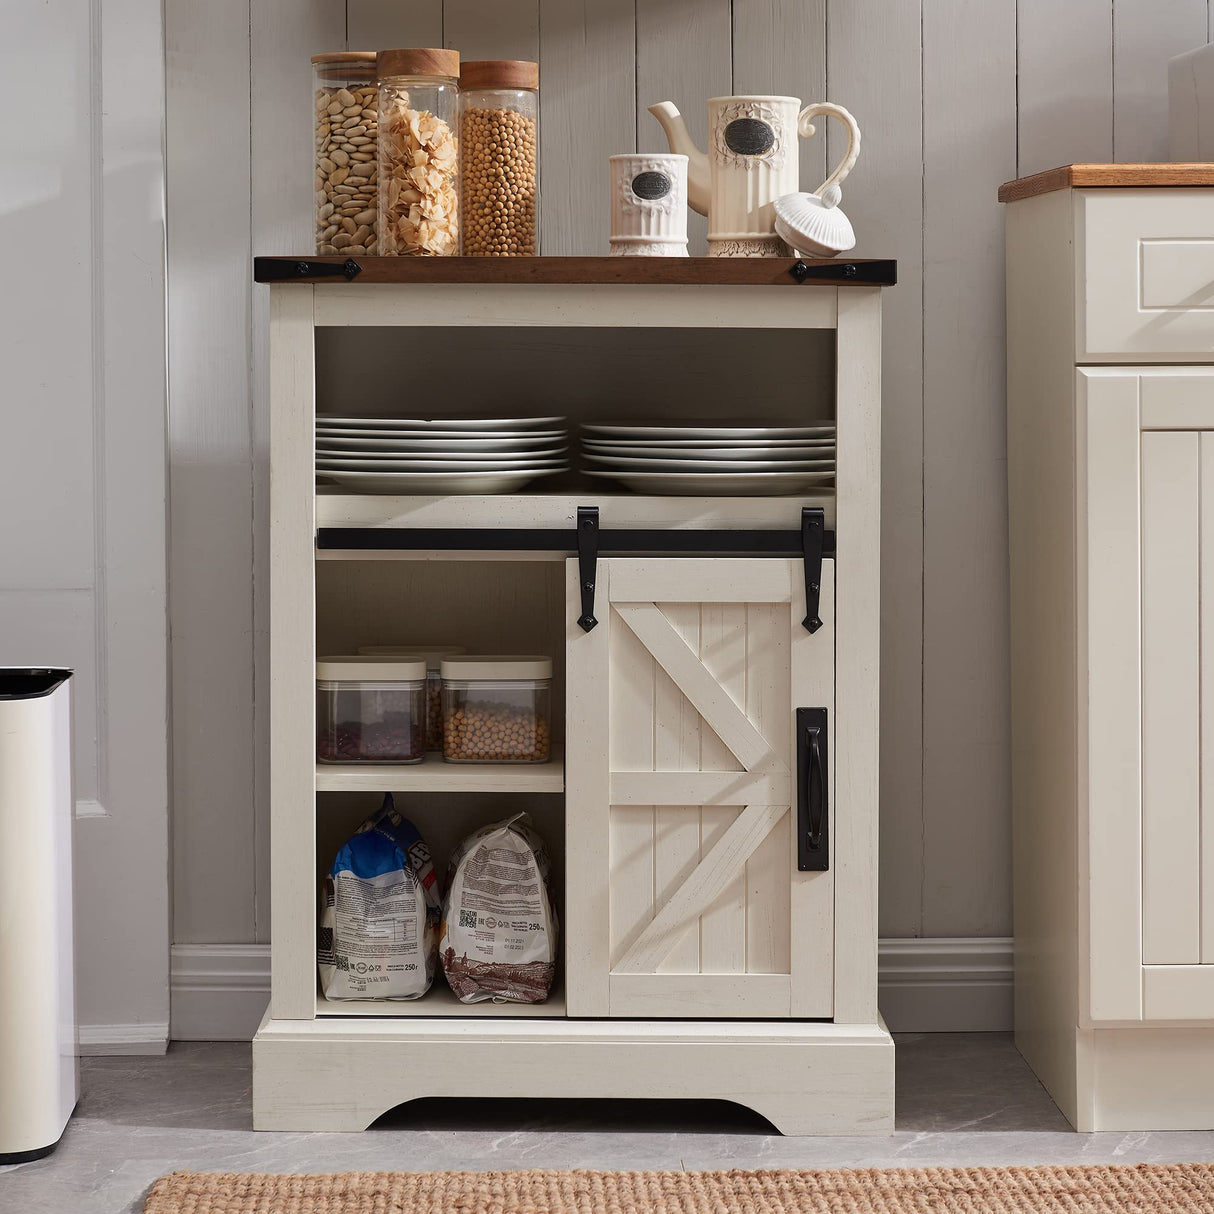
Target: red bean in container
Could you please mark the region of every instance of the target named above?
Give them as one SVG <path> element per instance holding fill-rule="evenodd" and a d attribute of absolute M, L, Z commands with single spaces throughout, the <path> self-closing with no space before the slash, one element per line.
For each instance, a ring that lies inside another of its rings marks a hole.
<path fill-rule="evenodd" d="M 320 658 L 317 662 L 317 753 L 319 761 L 331 763 L 416 763 L 424 758 L 426 742 L 426 661 L 419 656 L 383 657 L 352 655 Z"/>

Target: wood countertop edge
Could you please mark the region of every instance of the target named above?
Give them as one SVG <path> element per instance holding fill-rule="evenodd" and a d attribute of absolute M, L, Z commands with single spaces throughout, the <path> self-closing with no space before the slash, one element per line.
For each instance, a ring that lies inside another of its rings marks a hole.
<path fill-rule="evenodd" d="M 360 265 L 356 283 L 454 284 L 657 285 L 778 286 L 888 286 L 897 282 L 897 262 L 891 259 L 863 258 L 679 258 L 597 257 L 475 258 L 462 257 L 412 258 L 359 256 L 353 259 Z M 254 257 L 255 281 L 291 281 L 264 276 L 265 263 L 297 261 L 343 264 L 343 256 L 302 254 L 297 256 Z M 799 283 L 790 272 L 799 259 L 807 267 L 840 267 L 840 273 Z M 870 267 L 874 278 L 851 278 L 842 266 Z M 346 285 L 346 278 L 339 276 L 303 280 L 316 284 Z"/>
<path fill-rule="evenodd" d="M 1214 163 L 1177 162 L 1173 163 L 1132 163 L 1118 164 L 1080 163 L 1062 166 L 1007 182 L 1000 186 L 998 196 L 1000 202 L 1013 202 L 1065 188 L 1165 188 L 1214 186 Z"/>

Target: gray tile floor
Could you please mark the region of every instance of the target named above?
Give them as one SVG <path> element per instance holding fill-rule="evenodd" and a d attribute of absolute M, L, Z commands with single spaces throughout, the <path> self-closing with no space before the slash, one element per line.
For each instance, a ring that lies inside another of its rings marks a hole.
<path fill-rule="evenodd" d="M 473 1170 L 528 1168 L 676 1169 L 869 1166 L 1007 1165 L 1074 1162 L 1176 1162 L 1214 1159 L 1214 1133 L 1074 1134 L 1003 1034 L 934 1034 L 897 1037 L 897 1132 L 888 1138 L 778 1138 L 760 1117 L 735 1106 L 661 1101 L 632 1102 L 426 1101 L 401 1107 L 364 1134 L 255 1133 L 251 1130 L 249 1046 L 229 1043 L 179 1043 L 163 1058 L 97 1058 L 84 1060 L 82 1103 L 57 1152 L 43 1161 L 0 1171 L 0 1214 L 112 1214 L 139 1211 L 146 1189 L 159 1174 L 181 1168 L 218 1171 Z"/>

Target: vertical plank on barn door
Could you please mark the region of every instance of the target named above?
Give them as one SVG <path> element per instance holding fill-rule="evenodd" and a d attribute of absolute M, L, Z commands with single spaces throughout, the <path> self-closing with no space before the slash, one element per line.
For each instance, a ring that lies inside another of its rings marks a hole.
<path fill-rule="evenodd" d="M 883 294 L 882 520 L 881 705 L 881 933 L 895 938 L 920 934 L 923 830 L 922 662 L 923 652 L 923 349 L 922 281 L 923 237 L 922 186 L 923 162 L 921 30 L 921 0 L 850 0 L 829 8 L 828 65 L 830 99 L 852 110 L 864 134 L 859 162 L 844 185 L 844 207 L 857 233 L 857 255 L 897 258 L 899 287 Z M 846 140 L 839 123 L 826 119 L 831 164 L 841 155 Z"/>
<path fill-rule="evenodd" d="M 539 60 L 539 0 L 443 0 L 443 44 L 460 52 L 461 60 L 503 59 Z"/>
<path fill-rule="evenodd" d="M 1142 787 L 1143 961 L 1147 964 L 1194 964 L 1201 960 L 1200 862 L 1201 858 L 1200 783 L 1200 670 L 1193 656 L 1199 652 L 1200 470 L 1197 432 L 1144 432 L 1141 441 L 1142 479 Z"/>
<path fill-rule="evenodd" d="M 251 230 L 253 251 L 258 255 L 289 254 L 314 248 L 313 211 L 314 138 L 310 56 L 344 48 L 346 27 L 344 7 L 321 0 L 259 0 L 250 6 Z M 252 334 L 253 378 L 251 429 L 253 442 L 252 495 L 253 537 L 254 729 L 256 762 L 255 785 L 258 850 L 257 906 L 258 940 L 268 939 L 269 741 L 269 481 L 269 291 L 258 287 L 253 294 Z"/>
<path fill-rule="evenodd" d="M 443 0 L 346 0 L 346 25 L 349 50 L 375 50 L 405 47 L 443 47 Z"/>
<path fill-rule="evenodd" d="M 604 669 L 609 682 L 605 692 L 610 705 L 607 740 L 608 770 L 650 771 L 655 767 L 655 713 L 657 705 L 657 677 L 663 673 L 638 639 L 612 612 L 601 580 L 602 561 L 595 599 L 602 604 L 598 629 L 608 635 L 609 665 L 591 673 L 598 696 L 603 694 Z M 657 806 L 621 805 L 604 810 L 609 816 L 610 962 L 618 960 L 652 918 L 655 908 Z"/>
<path fill-rule="evenodd" d="M 704 603 L 701 608 L 700 652 L 702 661 L 732 697 L 755 720 L 747 704 L 747 655 L 754 624 L 747 604 Z M 741 973 L 747 970 L 747 894 L 749 875 L 755 860 L 753 854 L 746 866 L 701 914 L 700 942 L 702 971 L 709 973 Z M 700 810 L 702 854 L 707 854 L 741 811 L 737 806 L 703 806 Z M 699 766 L 704 770 L 729 770 L 741 766 L 712 728 L 702 728 Z"/>
<path fill-rule="evenodd" d="M 1023 176 L 1072 162 L 1108 162 L 1113 156 L 1113 0 L 1068 0 L 1064 5 L 1051 0 L 1019 0 L 1017 37 L 1018 91 L 1018 176 Z"/>
<path fill-rule="evenodd" d="M 701 717 L 665 671 L 655 670 L 653 710 L 653 769 L 683 771 L 700 768 Z M 655 905 L 665 904 L 701 860 L 700 808 L 685 806 L 655 806 L 653 836 Z M 696 603 L 662 603 L 659 608 L 693 652 L 700 653 L 700 606 Z M 700 943 L 698 931 L 686 931 L 657 967 L 661 972 L 700 973 Z"/>
<path fill-rule="evenodd" d="M 1114 108 L 1113 158 L 1119 162 L 1152 162 L 1168 160 L 1168 59 L 1207 43 L 1207 0 L 1114 0 L 1113 86 Z"/>
<path fill-rule="evenodd" d="M 924 137 L 924 896 L 923 935 L 954 935 L 960 925 L 975 935 L 1005 935 L 1011 931 L 1009 766 L 1008 573 L 1005 403 L 1005 325 L 1003 217 L 996 188 L 1016 174 L 1015 0 L 934 0 L 923 8 Z"/>
<path fill-rule="evenodd" d="M 733 82 L 730 92 L 797 96 L 804 104 L 827 99 L 826 24 L 826 0 L 732 0 Z M 826 139 L 820 126 L 815 138 L 801 141 L 800 178 L 802 190 L 814 190 L 826 176 L 827 154 Z"/>
<path fill-rule="evenodd" d="M 609 1013 L 610 929 L 611 913 L 609 871 L 611 849 L 609 807 L 610 756 L 605 741 L 610 738 L 609 696 L 603 693 L 602 672 L 609 667 L 611 632 L 607 609 L 611 569 L 601 561 L 596 576 L 596 595 L 602 603 L 603 620 L 587 634 L 576 622 L 580 609 L 581 587 L 577 559 L 566 561 L 565 591 L 566 751 L 566 889 L 564 929 L 566 1004 L 570 1016 L 603 1016 Z"/>
<path fill-rule="evenodd" d="M 541 111 L 540 115 L 541 245 L 543 255 L 595 255 L 607 253 L 609 228 L 607 156 L 635 149 L 635 41 L 633 0 L 540 0 Z"/>
<path fill-rule="evenodd" d="M 201 6 L 185 0 L 169 0 L 165 7 L 169 409 L 168 413 L 170 602 L 173 684 L 173 938 L 177 943 L 255 940 L 254 898 L 259 852 L 254 804 L 253 641 L 248 626 L 253 596 L 254 551 L 248 524 L 253 494 L 249 423 L 250 240 L 248 139 L 249 117 L 248 5 Z M 219 126 L 229 134 L 221 140 L 212 137 Z M 308 189 L 306 166 L 301 188 Z"/>
<path fill-rule="evenodd" d="M 703 0 L 691 5 L 682 0 L 636 0 L 636 148 L 642 151 L 669 151 L 668 142 L 656 119 L 647 112 L 650 104 L 665 100 L 673 101 L 683 114 L 692 137 L 701 150 L 707 146 L 707 99 L 732 93 L 730 0 Z M 707 253 L 707 220 L 694 211 L 688 210 L 689 254 L 700 257 Z"/>

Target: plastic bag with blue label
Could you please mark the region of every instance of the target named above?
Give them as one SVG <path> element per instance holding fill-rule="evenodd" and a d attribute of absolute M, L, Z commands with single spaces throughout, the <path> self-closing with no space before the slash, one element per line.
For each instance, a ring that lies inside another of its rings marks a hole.
<path fill-rule="evenodd" d="M 429 848 L 414 825 L 395 810 L 392 794 L 387 794 L 380 810 L 360 827 L 339 851 L 324 882 L 318 937 L 318 963 L 323 994 L 330 1000 L 385 999 L 406 1001 L 426 994 L 435 974 L 441 901 Z"/>

